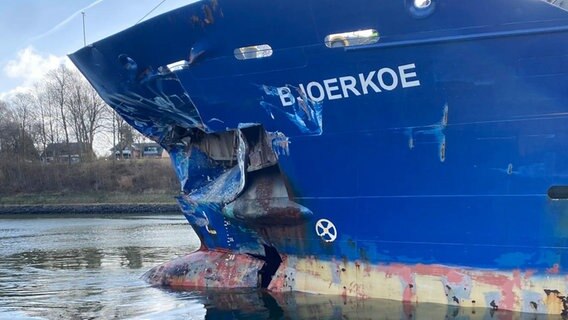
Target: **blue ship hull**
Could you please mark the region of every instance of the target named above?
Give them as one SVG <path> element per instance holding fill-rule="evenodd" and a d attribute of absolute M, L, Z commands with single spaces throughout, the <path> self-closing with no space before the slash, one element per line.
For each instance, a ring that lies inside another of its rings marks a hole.
<path fill-rule="evenodd" d="M 209 1 L 198 2 L 142 23 L 72 54 L 71 58 L 105 100 L 134 127 L 167 148 L 181 183 L 180 207 L 203 243 L 200 253 L 211 252 L 210 261 L 200 255 L 181 259 L 151 271 L 146 277 L 154 283 L 178 286 L 263 286 L 276 291 L 292 290 L 496 308 L 538 313 L 566 313 L 568 218 L 568 11 L 539 0 L 430 1 L 420 8 L 414 1 Z M 372 29 L 375 42 L 353 43 L 344 39 L 339 49 L 325 42 L 326 36 L 358 31 Z M 251 59 L 240 49 L 257 49 Z"/>

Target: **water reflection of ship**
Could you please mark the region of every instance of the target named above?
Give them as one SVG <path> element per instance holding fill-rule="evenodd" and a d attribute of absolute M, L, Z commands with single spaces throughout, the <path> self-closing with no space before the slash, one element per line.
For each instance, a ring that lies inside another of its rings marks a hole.
<path fill-rule="evenodd" d="M 504 319 L 546 319 L 544 317 L 508 311 L 482 308 L 472 308 L 425 303 L 424 304 L 404 303 L 398 301 L 377 299 L 369 299 L 364 301 L 349 297 L 318 295 L 295 292 L 296 293 L 271 293 L 263 290 L 249 289 L 229 290 L 185 291 L 171 291 L 179 300 L 189 300 L 195 303 L 203 305 L 206 310 L 204 319 L 375 319 L 414 319 L 418 320 L 447 319 L 473 320 Z M 561 315 L 545 317 L 547 319 L 562 319 Z"/>

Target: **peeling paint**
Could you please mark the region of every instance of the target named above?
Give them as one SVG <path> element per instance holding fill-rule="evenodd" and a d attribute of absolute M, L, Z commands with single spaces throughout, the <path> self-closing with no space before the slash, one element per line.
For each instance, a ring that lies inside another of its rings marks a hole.
<path fill-rule="evenodd" d="M 568 302 L 566 296 L 560 293 L 560 291 L 556 289 L 544 289 L 546 296 L 544 299 L 544 303 L 547 307 L 547 312 L 554 314 L 560 314 L 564 316 L 568 315 Z"/>
<path fill-rule="evenodd" d="M 321 135 L 323 132 L 323 103 L 314 101 L 308 98 L 306 94 L 300 88 L 290 85 L 286 85 L 287 89 L 298 93 L 299 97 L 291 106 L 284 107 L 275 105 L 266 101 L 262 97 L 259 103 L 264 110 L 269 114 L 272 119 L 275 119 L 275 113 L 283 115 L 297 127 L 301 132 L 311 134 Z M 262 85 L 258 88 L 267 96 L 272 97 L 278 97 L 278 88 L 273 86 Z"/>
<path fill-rule="evenodd" d="M 222 19 L 223 13 L 220 8 L 217 0 L 210 0 L 208 1 L 203 1 L 203 4 L 201 6 L 201 12 L 199 15 L 195 14 L 190 17 L 191 23 L 195 26 L 199 26 L 203 28 L 209 25 L 214 24 L 217 17 Z"/>
<path fill-rule="evenodd" d="M 557 263 L 555 263 L 552 267 L 547 269 L 546 272 L 546 273 L 551 274 L 559 274 L 560 272 L 560 265 Z"/>
<path fill-rule="evenodd" d="M 510 175 L 529 178 L 542 178 L 547 176 L 546 172 L 546 165 L 543 163 L 538 163 L 523 165 L 513 166 L 513 164 L 509 163 L 506 168 L 490 168 L 493 170 L 501 172 L 505 174 Z"/>
<path fill-rule="evenodd" d="M 256 287 L 258 284 L 258 273 L 264 264 L 262 260 L 253 257 L 249 255 L 215 251 L 206 251 L 200 250 L 186 256 L 178 258 L 159 266 L 153 268 L 144 274 L 143 278 L 152 285 L 167 286 L 174 288 L 231 288 Z"/>
<path fill-rule="evenodd" d="M 424 138 L 426 142 L 430 137 L 434 137 L 435 140 L 438 145 L 438 155 L 440 162 L 444 162 L 446 159 L 446 154 L 447 150 L 445 130 L 448 124 L 448 118 L 449 108 L 447 104 L 443 106 L 442 114 L 442 118 L 438 123 L 427 126 L 421 127 L 409 127 L 404 130 L 405 135 L 408 137 L 408 146 L 410 150 L 414 149 L 416 146 L 417 142 L 423 143 Z"/>
<path fill-rule="evenodd" d="M 300 258 L 285 256 L 269 288 L 275 292 L 302 289 L 302 291 L 333 294 L 363 298 L 372 298 L 391 299 L 415 303 L 437 303 L 468 307 L 480 307 L 498 310 L 513 310 L 532 313 L 541 313 L 562 314 L 567 299 L 559 290 L 545 289 L 552 283 L 563 287 L 564 277 L 557 276 L 553 279 L 535 275 L 533 271 L 522 272 L 515 270 L 509 273 L 489 270 L 476 270 L 437 265 L 427 265 L 423 264 L 411 265 L 394 264 L 384 265 L 373 265 L 358 261 L 354 262 L 342 262 L 340 266 L 335 260 L 327 261 L 314 258 Z"/>
<path fill-rule="evenodd" d="M 290 146 L 291 142 L 289 138 L 285 136 L 282 132 L 277 131 L 275 132 L 269 132 L 268 135 L 271 141 L 272 148 L 275 153 L 277 156 L 284 155 L 289 156 L 290 154 Z"/>

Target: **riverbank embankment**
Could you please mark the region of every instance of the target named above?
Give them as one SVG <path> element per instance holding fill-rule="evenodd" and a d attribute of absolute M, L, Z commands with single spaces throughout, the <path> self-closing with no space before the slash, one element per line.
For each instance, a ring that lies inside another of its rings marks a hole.
<path fill-rule="evenodd" d="M 179 207 L 173 193 L 160 192 L 158 193 L 139 193 L 133 194 L 112 192 L 114 193 L 57 193 L 23 194 L 7 196 L 5 195 L 0 195 L 0 214 L 118 214 L 149 214 L 172 213 L 180 213 Z"/>
<path fill-rule="evenodd" d="M 131 160 L 109 161 L 101 160 L 68 164 L 60 163 L 18 162 L 0 161 L 0 214 L 46 214 L 50 213 L 69 214 L 148 213 L 146 214 L 171 212 L 180 213 L 175 197 L 179 192 L 179 183 L 168 159 L 133 159 Z"/>
<path fill-rule="evenodd" d="M 0 205 L 0 215 L 23 214 L 149 214 L 180 213 L 178 205 L 171 203 L 135 204 L 122 204 L 115 203 L 111 204 L 46 204 L 24 205 Z"/>

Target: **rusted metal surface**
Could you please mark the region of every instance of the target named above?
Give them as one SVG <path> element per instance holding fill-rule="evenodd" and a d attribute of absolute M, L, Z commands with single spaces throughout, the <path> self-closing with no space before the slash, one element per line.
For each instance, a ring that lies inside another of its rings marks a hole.
<path fill-rule="evenodd" d="M 232 202 L 227 204 L 223 209 L 223 214 L 228 217 L 238 219 L 245 223 L 259 226 L 262 225 L 277 226 L 282 225 L 297 225 L 303 223 L 312 214 L 310 210 L 289 199 L 287 191 L 281 174 L 277 167 L 273 167 L 264 169 L 249 176 L 249 180 L 246 188 L 240 196 Z"/>
<path fill-rule="evenodd" d="M 231 288 L 258 287 L 258 273 L 265 263 L 261 260 L 246 254 L 236 254 L 228 252 L 200 250 L 171 261 L 159 266 L 155 267 L 144 274 L 143 278 L 151 284 L 159 286 L 166 286 L 174 288 Z"/>
<path fill-rule="evenodd" d="M 536 276 L 532 270 L 507 272 L 449 267 L 448 266 L 419 264 L 413 265 L 392 264 L 388 265 L 374 265 L 363 262 L 332 261 L 320 260 L 313 257 L 304 259 L 292 256 L 281 256 L 282 260 L 276 272 L 269 281 L 268 289 L 278 298 L 278 293 L 298 291 L 333 295 L 362 302 L 374 298 L 395 300 L 410 304 L 425 303 L 445 304 L 458 307 L 519 311 L 525 313 L 567 315 L 568 305 L 566 297 L 565 277 L 556 275 Z M 261 286 L 262 276 L 269 276 L 265 272 L 266 260 L 249 255 L 218 251 L 201 250 L 151 269 L 142 277 L 151 284 L 181 289 L 186 288 L 256 288 Z"/>
<path fill-rule="evenodd" d="M 363 262 L 332 261 L 320 260 L 314 257 L 304 259 L 295 257 L 287 256 L 283 260 L 268 289 L 276 292 L 299 291 L 337 295 L 362 299 L 374 298 L 391 299 L 411 303 L 435 303 L 466 307 L 479 307 L 497 310 L 510 310 L 528 313 L 541 313 L 567 315 L 566 277 L 557 275 L 536 275 L 530 270 L 523 271 L 515 270 L 510 272 L 486 270 L 478 270 L 437 265 L 418 264 L 412 265 L 395 264 L 385 265 L 374 265 Z"/>
<path fill-rule="evenodd" d="M 418 264 L 414 265 L 393 264 L 389 265 L 371 265 L 363 262 L 327 261 L 314 258 L 302 259 L 291 256 L 282 256 L 282 261 L 268 288 L 279 303 L 289 303 L 286 292 L 298 291 L 333 295 L 351 303 L 358 301 L 356 305 L 360 307 L 365 301 L 376 298 L 401 301 L 403 314 L 416 314 L 417 304 L 432 303 L 450 305 L 457 315 L 463 313 L 465 309 L 459 308 L 483 308 L 499 312 L 507 318 L 515 319 L 514 314 L 500 311 L 507 310 L 533 314 L 546 313 L 566 316 L 567 304 L 565 282 L 565 277 L 557 276 L 535 276 L 532 271 L 514 271 L 510 273 L 485 270 L 475 270 L 437 265 Z M 201 250 L 151 269 L 142 277 L 151 284 L 179 289 L 196 288 L 260 288 L 261 276 L 265 261 L 246 254 L 235 254 L 228 252 Z M 333 299 L 323 295 L 323 299 Z"/>

